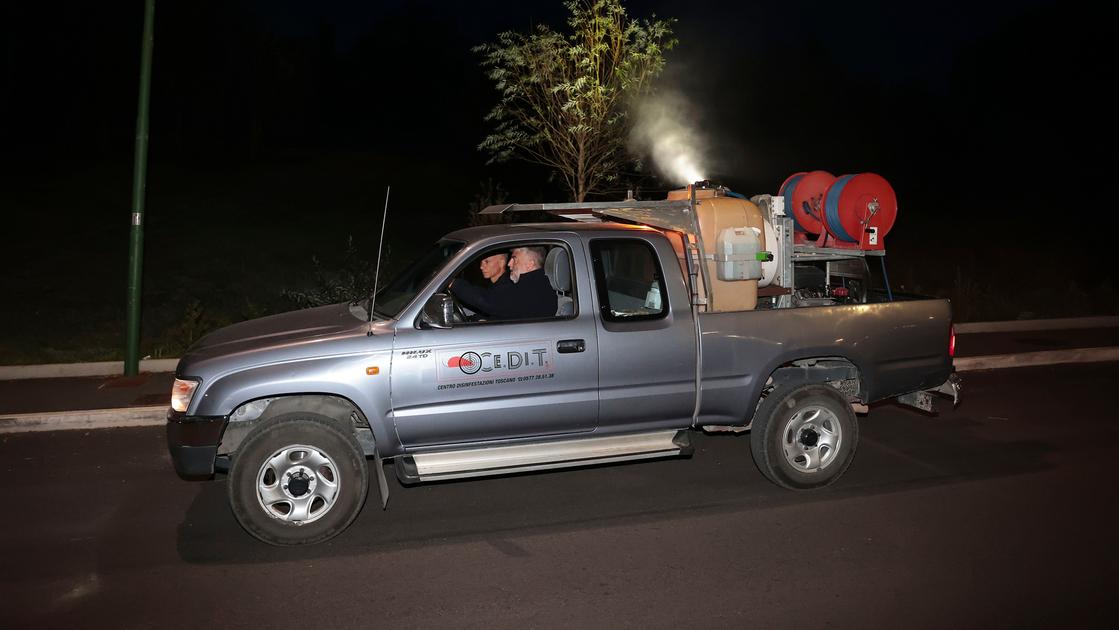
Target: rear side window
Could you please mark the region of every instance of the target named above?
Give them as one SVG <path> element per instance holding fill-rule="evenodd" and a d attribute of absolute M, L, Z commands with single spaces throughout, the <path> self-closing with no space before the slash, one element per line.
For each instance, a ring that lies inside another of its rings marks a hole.
<path fill-rule="evenodd" d="M 638 239 L 599 239 L 591 242 L 591 249 L 601 312 L 603 320 L 615 322 L 639 321 L 663 318 L 667 312 L 667 294 L 661 270 L 654 250 L 648 242 Z"/>

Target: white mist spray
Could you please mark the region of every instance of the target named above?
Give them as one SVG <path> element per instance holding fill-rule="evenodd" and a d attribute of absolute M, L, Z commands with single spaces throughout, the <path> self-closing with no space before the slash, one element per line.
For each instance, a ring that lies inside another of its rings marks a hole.
<path fill-rule="evenodd" d="M 647 98 L 638 104 L 631 141 L 635 149 L 650 156 L 657 171 L 665 178 L 676 184 L 685 185 L 706 179 L 704 154 L 706 143 L 698 130 L 699 125 L 695 115 L 691 113 L 686 100 L 676 93 L 664 92 Z"/>

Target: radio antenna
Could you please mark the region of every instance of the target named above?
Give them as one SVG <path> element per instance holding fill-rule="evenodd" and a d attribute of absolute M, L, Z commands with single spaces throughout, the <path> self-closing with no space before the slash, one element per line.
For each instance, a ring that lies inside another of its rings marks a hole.
<path fill-rule="evenodd" d="M 377 263 L 375 273 L 373 293 L 369 301 L 369 308 L 368 310 L 369 322 L 373 322 L 373 316 L 375 302 L 378 289 L 379 276 L 385 227 L 387 220 L 387 214 L 391 185 L 386 187 L 386 194 L 379 242 L 378 247 Z"/>

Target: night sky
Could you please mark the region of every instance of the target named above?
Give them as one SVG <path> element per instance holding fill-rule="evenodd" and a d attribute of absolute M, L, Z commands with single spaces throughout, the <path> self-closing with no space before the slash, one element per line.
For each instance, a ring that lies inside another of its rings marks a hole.
<path fill-rule="evenodd" d="M 1102 13 L 1068 2 L 948 2 L 913 4 L 889 2 L 629 2 L 630 14 L 677 17 L 680 46 L 669 54 L 667 79 L 695 104 L 716 147 L 717 178 L 753 193 L 772 189 L 789 171 L 806 168 L 881 171 L 904 188 L 911 185 L 990 188 L 993 182 L 970 183 L 966 180 L 1023 177 L 1049 194 L 1084 187 L 1071 180 L 1102 173 L 1103 145 L 1088 140 L 1105 132 L 1105 21 Z M 157 3 L 151 146 L 152 164 L 203 165 L 216 160 L 240 164 L 349 151 L 412 156 L 476 176 L 502 176 L 500 169 L 487 171 L 475 147 L 486 130 L 481 118 L 494 99 L 470 48 L 507 29 L 526 30 L 538 21 L 558 25 L 566 15 L 559 2 L 337 2 L 196 0 Z M 18 6 L 5 3 L 2 147 L 7 161 L 63 162 L 131 159 L 142 2 Z"/>
<path fill-rule="evenodd" d="M 820 167 L 835 171 L 877 170 L 914 193 L 964 189 L 983 194 L 1006 186 L 1013 197 L 1066 194 L 1102 171 L 1103 143 L 1088 140 L 1105 132 L 1104 16 L 1070 2 L 975 3 L 765 2 L 630 2 L 631 15 L 675 16 L 681 45 L 670 54 L 667 79 L 695 104 L 713 144 L 716 178 L 751 193 L 770 191 L 791 171 Z M 500 169 L 487 169 L 476 145 L 486 130 L 481 119 L 494 97 L 469 48 L 506 29 L 526 30 L 536 22 L 559 24 L 565 14 L 559 2 L 330 2 L 202 0 L 158 3 L 151 133 L 152 165 L 202 166 L 217 161 L 241 164 L 348 151 L 411 157 L 474 177 L 509 176 Z M 6 7 L 2 146 L 6 161 L 48 163 L 131 159 L 142 2 Z M 539 180 L 523 187 L 536 192 Z"/>
<path fill-rule="evenodd" d="M 627 2 L 630 15 L 675 17 L 680 46 L 669 53 L 665 81 L 693 103 L 710 146 L 710 177 L 748 195 L 775 190 L 794 171 L 822 168 L 836 174 L 876 171 L 894 183 L 902 209 L 887 248 L 903 268 L 921 260 L 940 269 L 998 266 L 1004 278 L 1038 268 L 1079 270 L 1077 277 L 1093 286 L 1116 278 L 1101 249 L 1085 254 L 1090 239 L 1107 239 L 1110 138 L 1115 135 L 1111 103 L 1110 18 L 1084 2 L 714 2 Z M 148 216 L 153 269 L 185 266 L 196 256 L 233 258 L 249 273 L 256 264 L 243 246 L 264 234 L 298 262 L 353 235 L 361 247 L 373 247 L 386 185 L 394 186 L 389 232 L 398 254 L 462 225 L 481 182 L 494 181 L 519 200 L 566 200 L 544 170 L 516 164 L 489 167 L 476 146 L 487 131 L 482 118 L 496 97 L 470 48 L 508 29 L 526 30 L 538 22 L 560 25 L 566 14 L 560 2 L 317 2 L 274 0 L 157 1 L 151 116 Z M 10 269 L 42 268 L 36 283 L 69 282 L 76 263 L 103 284 L 106 302 L 122 301 L 143 2 L 4 3 L 0 36 L 0 185 Z M 640 183 L 652 198 L 667 185 L 643 179 Z M 235 251 L 208 249 L 214 239 L 238 244 Z M 220 238 L 201 226 L 221 224 Z"/>

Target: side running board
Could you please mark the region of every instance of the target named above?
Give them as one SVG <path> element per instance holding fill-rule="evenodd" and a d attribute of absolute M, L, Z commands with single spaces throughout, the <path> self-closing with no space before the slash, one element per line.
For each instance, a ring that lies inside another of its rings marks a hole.
<path fill-rule="evenodd" d="M 395 459 L 395 470 L 398 478 L 403 484 L 535 471 L 657 458 L 692 455 L 689 433 L 683 429 L 639 434 L 586 438 L 547 442 L 405 455 Z"/>

